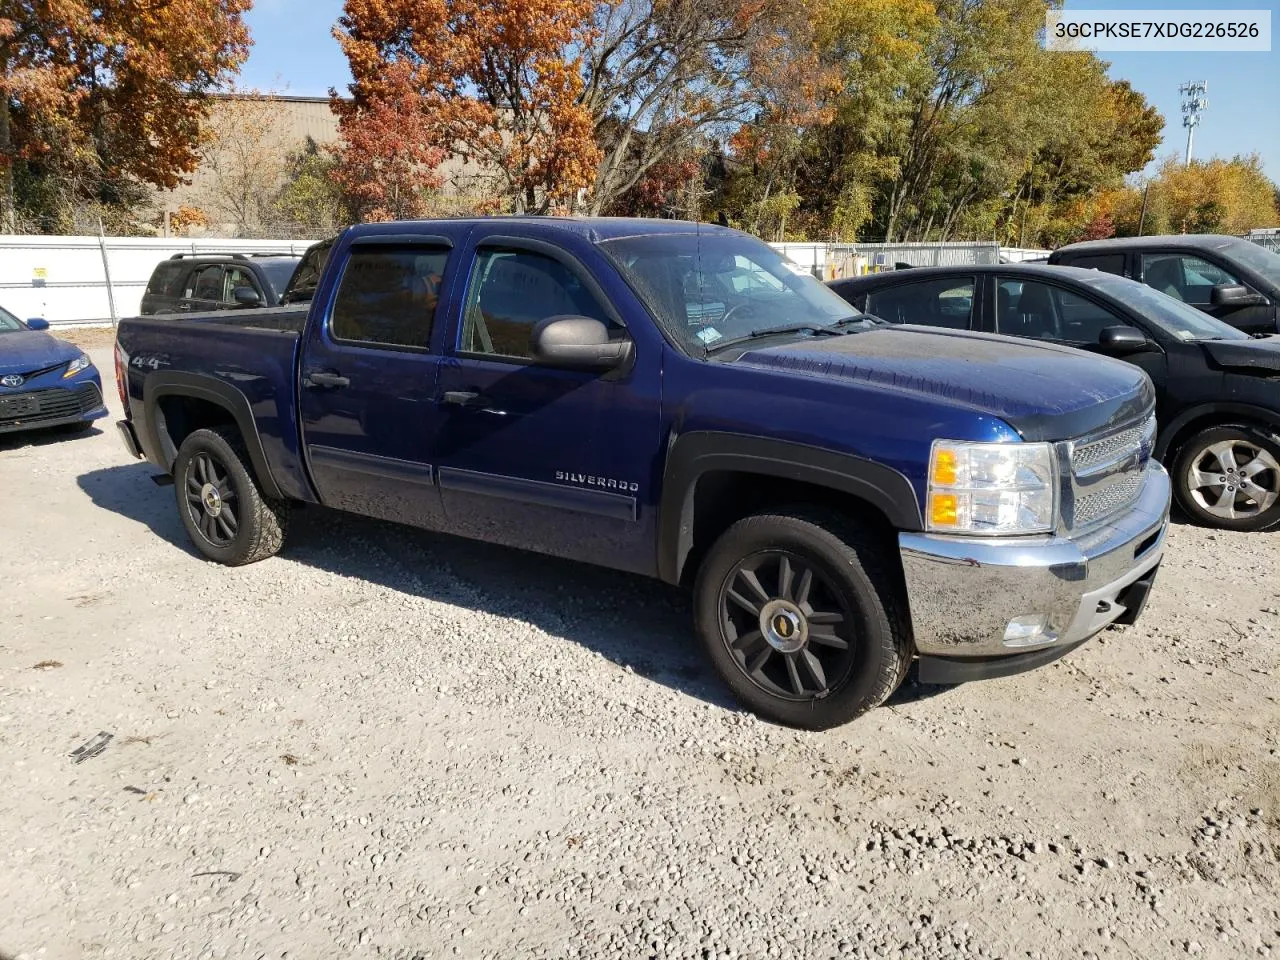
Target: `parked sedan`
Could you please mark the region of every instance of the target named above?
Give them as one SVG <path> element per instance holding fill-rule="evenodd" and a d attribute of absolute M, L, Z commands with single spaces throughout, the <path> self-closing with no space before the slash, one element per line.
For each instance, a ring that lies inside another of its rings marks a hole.
<path fill-rule="evenodd" d="M 1025 264 L 921 268 L 833 281 L 829 285 L 853 306 L 888 321 L 984 331 L 1050 342 L 1123 359 L 1146 370 L 1156 387 L 1159 430 L 1154 452 L 1169 468 L 1178 502 L 1190 517 L 1207 525 L 1236 530 L 1258 530 L 1280 523 L 1280 336 L 1255 338 L 1143 284 L 1096 270 Z"/>
<path fill-rule="evenodd" d="M 106 416 L 100 375 L 88 356 L 73 345 L 47 334 L 48 322 L 38 319 L 23 321 L 0 308 L 0 433 L 57 426 L 79 429 L 89 428 L 93 420 Z"/>

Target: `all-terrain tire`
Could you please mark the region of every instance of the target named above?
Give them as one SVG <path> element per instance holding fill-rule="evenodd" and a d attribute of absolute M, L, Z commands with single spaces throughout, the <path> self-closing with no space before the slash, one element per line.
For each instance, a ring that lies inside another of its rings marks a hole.
<path fill-rule="evenodd" d="M 882 704 L 901 684 L 913 659 L 913 642 L 901 577 L 894 567 L 892 554 L 873 536 L 840 513 L 800 506 L 743 518 L 724 532 L 709 550 L 698 571 L 694 593 L 695 628 L 714 667 L 741 704 L 762 717 L 786 725 L 817 730 L 841 725 Z"/>
<path fill-rule="evenodd" d="M 179 513 L 188 535 L 199 552 L 209 559 L 232 567 L 252 563 L 279 553 L 284 541 L 289 511 L 287 502 L 265 496 L 253 474 L 247 451 L 238 430 L 232 426 L 195 430 L 183 440 L 174 465 L 174 484 Z"/>

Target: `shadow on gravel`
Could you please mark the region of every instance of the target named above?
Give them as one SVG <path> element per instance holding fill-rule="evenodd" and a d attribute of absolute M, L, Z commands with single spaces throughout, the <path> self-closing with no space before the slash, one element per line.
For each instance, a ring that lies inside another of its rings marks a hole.
<path fill-rule="evenodd" d="M 58 427 L 18 431 L 0 434 L 0 453 L 23 448 L 49 446 L 62 443 L 68 443 L 98 435 L 104 431 L 95 426 L 77 431 L 67 427 Z M 5 960 L 4 956 L 0 954 L 0 960 Z"/>
<path fill-rule="evenodd" d="M 724 708 L 739 709 L 705 661 L 693 635 L 689 605 L 683 594 L 655 580 L 319 508 L 310 507 L 294 512 L 282 557 L 342 576 L 366 580 L 397 591 L 523 621 L 577 643 L 646 678 Z M 153 465 L 137 462 L 92 471 L 79 476 L 78 483 L 94 504 L 147 526 L 155 534 L 195 556 L 176 510 L 173 487 L 158 487 L 149 479 L 156 471 Z M 218 575 L 211 563 L 209 576 Z"/>

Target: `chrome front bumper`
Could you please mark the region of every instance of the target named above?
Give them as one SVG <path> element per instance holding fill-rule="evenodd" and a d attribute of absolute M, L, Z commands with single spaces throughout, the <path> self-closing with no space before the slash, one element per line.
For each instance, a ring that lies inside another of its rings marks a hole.
<path fill-rule="evenodd" d="M 1113 623 L 1132 623 L 1141 612 L 1164 549 L 1170 506 L 1170 481 L 1163 467 L 1152 459 L 1147 469 L 1140 498 L 1112 519 L 1075 539 L 1061 536 L 986 538 L 904 533 L 898 537 L 922 681 L 950 682 L 1016 673 L 1052 661 Z M 1044 628 L 1038 636 L 1006 640 L 1006 631 L 1014 619 L 1044 617 Z"/>

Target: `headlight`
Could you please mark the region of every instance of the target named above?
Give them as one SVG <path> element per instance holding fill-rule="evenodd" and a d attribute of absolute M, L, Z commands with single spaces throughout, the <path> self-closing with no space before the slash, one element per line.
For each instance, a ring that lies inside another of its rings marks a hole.
<path fill-rule="evenodd" d="M 926 527 L 930 532 L 990 535 L 1017 535 L 1052 531 L 1056 522 L 1058 482 L 1053 449 L 1049 443 L 978 443 L 935 440 L 931 450 L 926 510 Z"/>
<path fill-rule="evenodd" d="M 64 379 L 73 376 L 91 365 L 91 359 L 85 354 L 81 354 L 77 358 L 70 362 L 63 376 Z"/>

